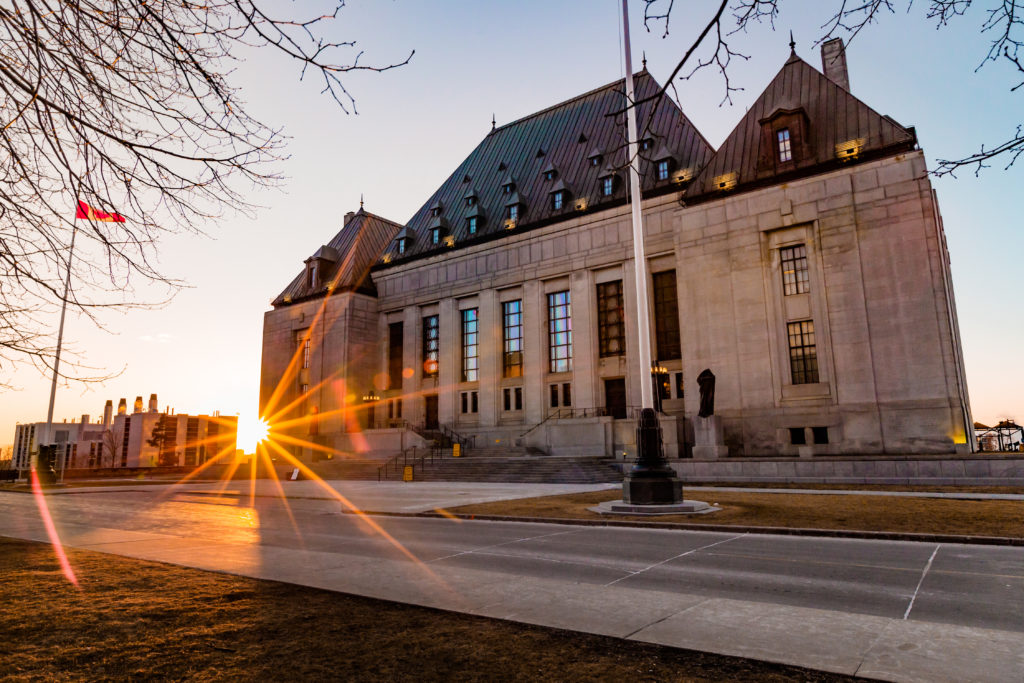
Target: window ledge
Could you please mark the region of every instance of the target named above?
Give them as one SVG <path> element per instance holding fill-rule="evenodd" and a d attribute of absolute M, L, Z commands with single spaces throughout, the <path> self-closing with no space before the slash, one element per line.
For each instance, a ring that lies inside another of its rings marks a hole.
<path fill-rule="evenodd" d="M 824 382 L 809 384 L 800 384 L 796 385 L 788 384 L 782 386 L 782 400 L 805 400 L 827 398 L 831 396 L 831 388 L 829 383 Z"/>

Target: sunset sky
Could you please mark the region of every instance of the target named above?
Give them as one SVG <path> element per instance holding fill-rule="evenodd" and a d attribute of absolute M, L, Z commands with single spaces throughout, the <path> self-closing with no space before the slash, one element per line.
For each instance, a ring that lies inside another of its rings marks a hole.
<path fill-rule="evenodd" d="M 361 194 L 367 210 L 404 223 L 490 130 L 492 113 L 501 125 L 622 77 L 618 0 L 527 0 L 511 3 L 352 0 L 329 29 L 333 40 L 357 39 L 368 64 L 401 61 L 413 48 L 417 52 L 408 66 L 381 74 L 353 73 L 344 82 L 357 100 L 359 115 L 344 115 L 314 81 L 299 82 L 299 67 L 267 51 L 250 54 L 234 73 L 252 114 L 291 136 L 281 187 L 252 197 L 259 207 L 251 217 L 232 216 L 207 228 L 210 236 L 176 235 L 160 244 L 158 267 L 190 285 L 160 309 L 104 314 L 105 331 L 80 316 L 68 316 L 65 337 L 85 365 L 121 374 L 102 384 L 71 383 L 58 389 L 56 419 L 100 416 L 105 400 L 158 393 L 161 410 L 167 405 L 182 413 L 252 414 L 256 412 L 263 313 L 308 257 L 339 230 L 344 213 L 358 209 Z M 937 158 L 956 158 L 1006 140 L 1024 118 L 1024 88 L 1009 92 L 1017 82 L 1007 65 L 990 64 L 974 72 L 988 50 L 988 39 L 978 34 L 985 15 L 978 5 L 941 32 L 925 19 L 923 3 L 868 27 L 848 48 L 851 92 L 877 110 L 915 128 L 931 168 Z M 933 180 L 945 221 L 974 420 L 990 423 L 1006 417 L 1024 420 L 1024 367 L 1020 356 L 1024 326 L 1018 307 L 1024 288 L 1024 222 L 1020 217 L 1024 161 L 1004 172 L 1005 160 L 980 174 Z M 683 110 L 714 147 L 718 146 L 786 60 L 791 29 L 801 57 L 820 69 L 820 52 L 813 45 L 833 3 L 784 3 L 774 33 L 767 24 L 733 37 L 734 48 L 751 58 L 733 62 L 733 103 L 722 105 L 723 81 L 710 71 L 677 87 Z M 669 37 L 662 39 L 660 24 L 648 33 L 642 26 L 642 3 L 634 1 L 632 22 L 635 68 L 644 51 L 654 78 L 663 83 L 716 3 L 676 3 Z M 15 388 L 0 391 L 0 446 L 12 443 L 15 423 L 45 420 L 51 378 L 30 368 L 0 367 L 1 378 Z M 140 290 L 139 297 L 157 302 L 168 292 L 154 288 Z"/>

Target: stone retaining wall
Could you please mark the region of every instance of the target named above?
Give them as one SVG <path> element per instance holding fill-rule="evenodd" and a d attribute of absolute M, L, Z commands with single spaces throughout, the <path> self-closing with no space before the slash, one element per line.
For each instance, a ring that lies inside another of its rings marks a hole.
<path fill-rule="evenodd" d="M 1024 456 L 1017 454 L 981 455 L 961 457 L 909 456 L 863 456 L 855 458 L 730 458 L 726 460 L 675 460 L 670 463 L 682 479 L 706 482 L 827 483 L 970 485 L 1024 485 Z"/>

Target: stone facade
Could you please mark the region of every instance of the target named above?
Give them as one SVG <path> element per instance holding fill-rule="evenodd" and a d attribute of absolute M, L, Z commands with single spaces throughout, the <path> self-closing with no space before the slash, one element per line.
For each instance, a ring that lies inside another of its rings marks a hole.
<path fill-rule="evenodd" d="M 943 224 L 914 134 L 892 122 L 891 139 L 841 162 L 832 157 L 831 138 L 816 140 L 818 159 L 765 181 L 761 164 L 757 181 L 718 191 L 705 176 L 742 137 L 757 138 L 742 126 L 773 125 L 748 116 L 688 188 L 651 185 L 642 204 L 648 292 L 674 281 L 679 335 L 678 357 L 656 358 L 667 392 L 661 402 L 663 437 L 669 457 L 691 457 L 698 402 L 697 375 L 707 367 L 717 376 L 715 415 L 720 417 L 728 456 L 802 456 L 965 453 L 972 449 L 966 426 L 971 424 Z M 526 445 L 554 455 L 633 456 L 635 420 L 622 418 L 640 404 L 641 381 L 651 381 L 651 372 L 638 366 L 636 299 L 630 213 L 625 201 L 598 208 L 583 201 L 584 210 L 538 221 L 524 230 L 513 222 L 481 239 L 460 235 L 457 247 L 403 257 L 408 226 L 382 252 L 370 275 L 373 293 L 339 292 L 297 303 L 278 302 L 265 320 L 261 406 L 311 402 L 321 417 L 313 434 L 293 433 L 327 451 L 397 449 L 416 440 L 397 442 L 394 429 L 385 436 L 367 427 L 440 424 L 476 438 L 478 445 Z M 553 367 L 553 294 L 570 302 L 572 339 L 570 368 Z M 600 312 L 608 286 L 618 293 L 624 346 L 609 354 Z M 504 305 L 518 301 L 521 372 L 508 373 Z M 301 330 L 312 326 L 316 341 L 308 368 L 288 369 L 300 355 Z M 786 291 L 783 260 L 798 252 L 801 287 Z M 423 326 L 437 316 L 437 374 L 427 353 Z M 812 373 L 797 376 L 793 344 L 817 358 Z M 794 56 L 783 69 L 801 69 L 804 78 L 825 78 Z M 764 111 L 804 111 L 780 95 Z M 674 321 L 653 310 L 650 338 Z M 432 197 L 410 225 L 430 207 L 436 226 L 445 203 Z M 805 131 L 826 128 L 810 104 Z"/>

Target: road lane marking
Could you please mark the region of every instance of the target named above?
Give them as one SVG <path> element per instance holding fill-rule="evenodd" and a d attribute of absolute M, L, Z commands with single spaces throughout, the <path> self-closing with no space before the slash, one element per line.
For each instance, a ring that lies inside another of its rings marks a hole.
<path fill-rule="evenodd" d="M 693 549 L 679 554 L 675 556 L 649 566 L 635 572 L 632 572 L 624 576 L 614 580 L 604 586 L 609 586 L 625 579 L 638 575 L 651 569 L 662 565 L 673 560 L 681 558 L 705 549 L 720 545 L 749 535 L 747 532 L 739 535 L 723 540 Z"/>
<path fill-rule="evenodd" d="M 925 578 L 929 570 L 938 551 L 942 544 L 938 544 L 934 550 L 925 567 L 922 572 L 920 579 L 903 617 L 903 620 L 907 620 L 912 609 L 917 596 Z"/>
<path fill-rule="evenodd" d="M 530 537 L 519 538 L 504 542 L 463 551 L 440 557 L 428 561 L 428 563 L 436 562 L 468 554 L 476 553 L 500 547 L 517 543 L 545 538 L 577 532 L 578 528 L 562 531 Z"/>

